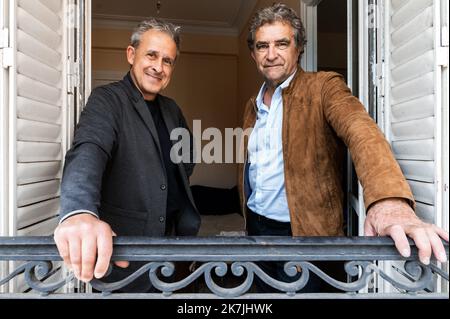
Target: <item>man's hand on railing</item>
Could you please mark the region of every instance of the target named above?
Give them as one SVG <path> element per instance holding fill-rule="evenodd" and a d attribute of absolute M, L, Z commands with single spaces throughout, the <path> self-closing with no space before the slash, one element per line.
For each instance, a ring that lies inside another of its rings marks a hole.
<path fill-rule="evenodd" d="M 116 235 L 108 224 L 98 219 L 90 214 L 77 214 L 66 219 L 55 229 L 54 236 L 55 241 L 60 254 L 68 268 L 72 270 L 77 278 L 85 282 L 89 282 L 93 277 L 100 278 L 104 276 L 108 269 L 112 253 L 113 247 L 112 237 Z M 124 268 L 128 267 L 128 261 L 116 261 L 115 264 L 120 267 Z"/>
<path fill-rule="evenodd" d="M 364 226 L 365 236 L 390 236 L 394 241 L 396 247 L 401 255 L 405 257 L 410 257 L 410 249 L 407 236 L 411 237 L 414 241 L 419 251 L 419 255 L 420 261 L 426 265 L 430 263 L 430 259 L 432 251 L 439 262 L 446 262 L 447 258 L 444 247 L 440 238 L 449 241 L 449 233 L 433 224 L 426 223 L 420 220 L 405 200 L 398 198 L 392 198 L 379 201 L 372 205 L 368 211 Z"/>

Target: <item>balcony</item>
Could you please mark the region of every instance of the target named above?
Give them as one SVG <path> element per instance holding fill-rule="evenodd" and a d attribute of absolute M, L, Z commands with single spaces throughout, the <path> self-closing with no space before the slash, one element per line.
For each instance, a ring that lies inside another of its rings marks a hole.
<path fill-rule="evenodd" d="M 289 299 L 321 298 L 326 299 L 448 299 L 448 263 L 440 265 L 434 260 L 427 266 L 419 262 L 416 248 L 411 240 L 411 256 L 407 259 L 398 254 L 391 239 L 383 237 L 197 237 L 168 238 L 120 237 L 114 239 L 114 251 L 112 260 L 143 261 L 143 266 L 130 276 L 119 282 L 106 283 L 95 279 L 89 283 L 97 293 L 75 291 L 74 286 L 76 281 L 72 273 L 63 272 L 60 268 L 61 260 L 52 237 L 0 237 L 0 285 L 0 298 L 97 299 L 135 298 L 188 299 L 196 298 Z M 280 282 L 264 273 L 255 262 L 260 261 L 285 261 L 285 272 L 293 276 L 301 268 L 299 279 L 291 283 Z M 148 274 L 148 279 L 159 292 L 142 294 L 116 293 L 114 292 L 132 282 L 141 274 Z M 298 293 L 313 273 L 339 292 L 330 293 Z M 319 261 L 345 261 L 343 268 L 348 280 L 338 280 L 313 263 Z M 183 279 L 167 281 L 180 261 L 188 261 L 193 266 Z M 281 292 L 268 294 L 256 293 L 252 286 L 256 277 Z M 185 292 L 184 288 L 200 283 L 198 291 Z M 448 243 L 444 243 L 446 249 L 448 257 Z"/>

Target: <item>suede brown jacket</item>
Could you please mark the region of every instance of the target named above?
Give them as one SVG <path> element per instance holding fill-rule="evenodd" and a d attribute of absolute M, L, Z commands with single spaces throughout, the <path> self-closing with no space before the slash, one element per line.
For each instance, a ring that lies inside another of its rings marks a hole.
<path fill-rule="evenodd" d="M 288 87 L 283 90 L 283 114 L 282 133 L 285 185 L 293 236 L 343 236 L 343 214 L 345 187 L 344 183 L 346 160 L 346 144 L 349 149 L 360 181 L 364 191 L 365 209 L 377 201 L 386 198 L 405 198 L 414 209 L 415 203 L 410 189 L 391 151 L 390 146 L 377 126 L 358 99 L 352 95 L 341 75 L 333 72 L 310 73 L 299 69 Z M 242 205 L 246 209 L 246 201 L 250 195 L 248 184 L 248 166 L 246 163 L 239 168 L 239 182 Z M 256 120 L 256 104 L 254 96 L 247 104 L 244 115 L 243 129 L 254 127 Z M 244 159 L 247 159 L 248 136 L 244 136 Z"/>

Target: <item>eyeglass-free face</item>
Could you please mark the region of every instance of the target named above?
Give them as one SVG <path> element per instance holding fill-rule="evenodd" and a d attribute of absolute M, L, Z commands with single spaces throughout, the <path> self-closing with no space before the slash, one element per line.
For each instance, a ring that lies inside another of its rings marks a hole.
<path fill-rule="evenodd" d="M 141 35 L 139 46 L 135 48 L 130 45 L 127 49 L 127 56 L 128 62 L 132 65 L 131 70 L 131 74 L 134 82 L 143 95 L 145 100 L 153 100 L 157 94 L 163 90 L 167 86 L 170 81 L 172 73 L 174 68 L 177 55 L 177 50 L 175 41 L 166 33 L 158 30 L 151 29 Z"/>
<path fill-rule="evenodd" d="M 290 24 L 277 21 L 271 24 L 266 24 L 257 29 L 255 33 L 255 43 L 254 48 L 251 54 L 259 71 L 263 76 L 267 85 L 270 87 L 275 88 L 296 71 L 298 59 L 300 52 L 300 48 L 297 49 L 294 38 L 294 30 Z"/>
<path fill-rule="evenodd" d="M 269 42 L 259 41 L 255 43 L 255 49 L 257 52 L 262 54 L 267 52 L 270 48 L 271 44 L 272 45 L 278 50 L 284 50 L 288 49 L 291 44 L 291 39 L 285 38 L 284 39 L 280 39 L 272 42 Z"/>

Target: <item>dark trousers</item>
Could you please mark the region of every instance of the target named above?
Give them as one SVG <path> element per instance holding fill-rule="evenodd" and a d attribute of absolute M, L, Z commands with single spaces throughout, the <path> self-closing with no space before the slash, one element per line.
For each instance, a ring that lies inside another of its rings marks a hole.
<path fill-rule="evenodd" d="M 248 210 L 247 226 L 248 236 L 292 236 L 291 226 L 289 222 L 281 222 L 270 219 L 256 213 L 247 208 Z M 292 282 L 298 280 L 302 274 L 300 273 L 292 277 L 285 273 L 284 269 L 285 261 L 279 261 L 269 262 L 263 261 L 256 264 L 267 274 L 273 278 L 285 282 Z M 310 276 L 308 282 L 303 289 L 297 292 L 306 293 L 320 292 L 321 288 L 321 279 L 314 274 L 310 272 Z M 280 292 L 279 290 L 272 287 L 263 282 L 259 277 L 255 277 L 254 282 L 258 291 L 262 293 L 273 293 Z"/>

